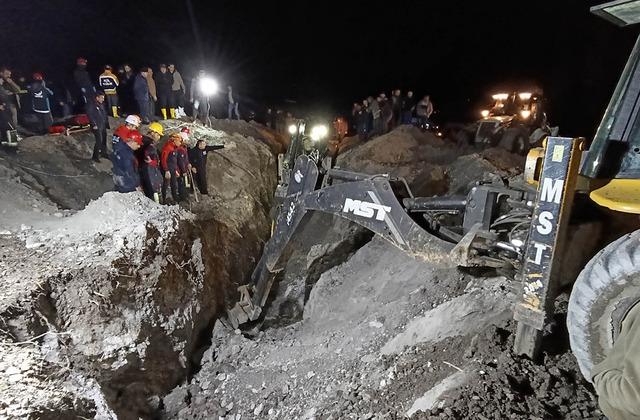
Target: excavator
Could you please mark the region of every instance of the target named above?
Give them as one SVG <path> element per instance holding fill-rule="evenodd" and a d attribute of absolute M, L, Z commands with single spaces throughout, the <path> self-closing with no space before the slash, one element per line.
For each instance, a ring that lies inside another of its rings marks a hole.
<path fill-rule="evenodd" d="M 265 245 L 264 252 L 253 273 L 251 283 L 240 287 L 238 303 L 227 310 L 228 320 L 234 327 L 260 319 L 276 274 L 283 269 L 291 247 L 290 240 L 296 231 L 307 222 L 309 212 L 318 211 L 345 218 L 368 229 L 410 255 L 438 264 L 501 270 L 512 275 L 521 289 L 512 313 L 517 323 L 514 352 L 533 358 L 539 357 L 544 331 L 554 319 L 554 302 L 562 289 L 572 285 L 567 317 L 571 348 L 585 377 L 591 381 L 591 368 L 604 359 L 613 345 L 625 316 L 640 300 L 640 232 L 638 223 L 624 229 L 618 239 L 605 246 L 595 240 L 597 227 L 608 214 L 640 214 L 640 41 L 638 37 L 589 150 L 585 139 L 548 136 L 542 146 L 531 150 L 527 156 L 523 179 L 477 184 L 464 196 L 415 197 L 405 180 L 384 174 L 365 174 L 334 168 L 319 169 L 315 161 L 302 153 L 295 161 L 271 239 Z M 640 22 L 640 0 L 618 0 L 591 8 L 592 12 L 620 26 L 627 26 Z"/>

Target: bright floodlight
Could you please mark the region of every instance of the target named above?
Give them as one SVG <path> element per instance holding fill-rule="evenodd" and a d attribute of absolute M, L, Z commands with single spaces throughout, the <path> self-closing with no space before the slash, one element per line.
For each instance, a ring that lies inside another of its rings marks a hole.
<path fill-rule="evenodd" d="M 328 132 L 328 130 L 327 126 L 323 125 L 317 125 L 312 128 L 311 132 L 311 136 L 312 140 L 317 141 L 327 136 Z"/>
<path fill-rule="evenodd" d="M 523 110 L 520 112 L 523 119 L 528 119 L 531 115 L 531 111 L 529 110 Z"/>
<path fill-rule="evenodd" d="M 209 77 L 204 77 L 200 79 L 199 86 L 201 92 L 206 96 L 211 96 L 216 94 L 218 90 L 218 83 L 213 79 Z"/>
<path fill-rule="evenodd" d="M 296 126 L 296 125 L 291 124 L 288 128 L 288 132 L 292 135 L 295 135 L 297 133 L 298 129 Z"/>
<path fill-rule="evenodd" d="M 532 93 L 528 92 L 522 92 L 524 93 L 519 93 L 519 98 L 524 101 L 531 99 L 532 95 Z"/>
<path fill-rule="evenodd" d="M 482 110 L 481 112 L 481 116 L 484 118 L 488 118 L 490 114 L 489 110 Z"/>
<path fill-rule="evenodd" d="M 497 101 L 504 101 L 508 99 L 509 95 L 506 93 L 500 93 L 492 95 L 492 98 Z"/>

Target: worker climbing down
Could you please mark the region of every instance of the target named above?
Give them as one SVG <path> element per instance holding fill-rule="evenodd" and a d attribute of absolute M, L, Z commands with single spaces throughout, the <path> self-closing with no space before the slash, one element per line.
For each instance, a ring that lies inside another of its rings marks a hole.
<path fill-rule="evenodd" d="M 178 188 L 178 181 L 181 175 L 178 164 L 178 155 L 177 148 L 181 145 L 182 139 L 179 133 L 173 133 L 163 147 L 161 153 L 161 167 L 164 174 L 164 181 L 162 187 L 162 199 L 163 203 L 167 203 L 167 190 L 170 186 L 173 201 L 177 203 L 181 200 Z"/>
<path fill-rule="evenodd" d="M 119 85 L 119 81 L 116 75 L 112 71 L 112 66 L 106 65 L 103 73 L 99 77 L 99 85 L 102 90 L 106 96 L 107 104 L 111 113 L 114 118 L 118 118 L 118 110 L 119 102 L 118 98 L 117 89 Z"/>
<path fill-rule="evenodd" d="M 124 139 L 127 139 L 132 131 L 134 131 L 138 129 L 141 123 L 141 119 L 136 115 L 131 115 L 127 116 L 125 120 L 125 124 L 120 126 L 114 131 L 112 139 L 112 144 L 114 145 Z"/>
<path fill-rule="evenodd" d="M 211 151 L 224 148 L 223 145 L 208 146 L 205 140 L 198 139 L 195 146 L 189 150 L 189 160 L 191 164 L 191 171 L 196 185 L 201 194 L 206 195 L 208 194 L 207 179 L 207 160 L 208 152 Z"/>
<path fill-rule="evenodd" d="M 113 178 L 116 190 L 122 193 L 132 192 L 141 190 L 141 185 L 138 170 L 138 160 L 135 153 L 142 145 L 142 135 L 137 131 L 131 130 L 125 138 L 121 138 L 118 142 L 113 144 L 113 154 L 112 158 L 113 166 Z"/>
<path fill-rule="evenodd" d="M 619 335 L 606 359 L 594 367 L 591 373 L 596 390 L 599 396 L 599 405 L 606 416 L 612 420 L 640 419 L 640 304 L 636 304 L 629 312 L 625 318 Z"/>
<path fill-rule="evenodd" d="M 181 137 L 181 142 L 177 149 L 178 166 L 181 174 L 178 184 L 180 199 L 186 199 L 191 188 L 190 176 L 191 166 L 188 153 L 188 146 L 190 130 L 185 126 L 181 131 L 180 135 Z"/>
<path fill-rule="evenodd" d="M 162 125 L 157 122 L 154 122 L 149 125 L 147 135 L 142 138 L 141 159 L 140 163 L 142 183 L 143 190 L 146 196 L 160 204 L 163 182 L 163 177 L 160 168 L 160 157 L 156 145 L 161 138 L 164 132 Z"/>

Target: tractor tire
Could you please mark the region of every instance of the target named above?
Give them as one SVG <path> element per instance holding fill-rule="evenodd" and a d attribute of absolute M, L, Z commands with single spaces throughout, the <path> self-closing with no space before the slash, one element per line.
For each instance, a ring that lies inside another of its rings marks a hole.
<path fill-rule="evenodd" d="M 593 366 L 603 361 L 612 347 L 620 330 L 622 321 L 631 308 L 640 301 L 640 229 L 626 235 L 610 244 L 593 257 L 579 275 L 573 287 L 568 306 L 567 323 L 571 348 L 578 362 L 581 372 L 588 381 L 592 381 L 591 374 Z"/>
<path fill-rule="evenodd" d="M 529 141 L 529 137 L 525 131 L 517 128 L 510 128 L 505 130 L 498 144 L 498 146 L 507 150 L 512 153 L 522 155 L 526 155 L 530 148 Z"/>

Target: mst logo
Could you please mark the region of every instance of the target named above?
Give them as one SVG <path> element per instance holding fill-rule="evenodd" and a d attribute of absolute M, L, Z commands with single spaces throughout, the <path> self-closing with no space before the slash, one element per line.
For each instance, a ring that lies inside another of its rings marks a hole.
<path fill-rule="evenodd" d="M 367 218 L 374 218 L 380 221 L 385 220 L 386 213 L 391 212 L 391 207 L 370 202 L 346 198 L 343 209 L 343 213 L 352 213 L 355 215 Z"/>

